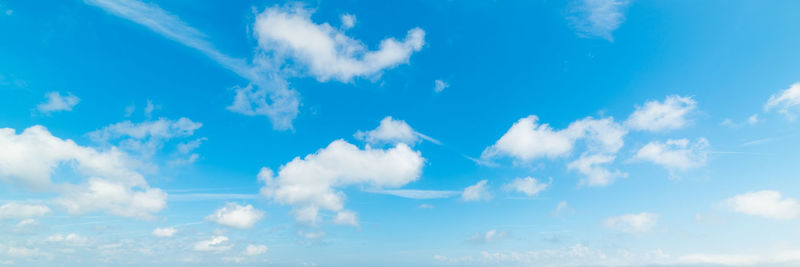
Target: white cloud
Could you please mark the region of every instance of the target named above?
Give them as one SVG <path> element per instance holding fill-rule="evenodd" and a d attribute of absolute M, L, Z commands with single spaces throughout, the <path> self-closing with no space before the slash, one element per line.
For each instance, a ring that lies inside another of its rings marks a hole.
<path fill-rule="evenodd" d="M 725 202 L 729 209 L 735 212 L 755 216 L 773 219 L 778 219 L 785 220 L 794 219 L 800 216 L 800 204 L 794 199 L 782 196 L 781 192 L 768 190 L 750 192 L 734 196 L 726 200 Z"/>
<path fill-rule="evenodd" d="M 668 139 L 665 143 L 654 141 L 647 144 L 640 149 L 638 151 L 634 157 L 635 160 L 642 160 L 661 165 L 671 171 L 677 170 L 682 171 L 705 165 L 707 159 L 709 143 L 705 138 L 700 138 L 692 142 L 687 139 Z"/>
<path fill-rule="evenodd" d="M 492 194 L 488 191 L 487 180 L 482 180 L 474 185 L 469 186 L 464 189 L 461 195 L 461 199 L 464 201 L 483 201 L 492 199 Z"/>
<path fill-rule="evenodd" d="M 502 231 L 498 231 L 494 229 L 492 229 L 484 233 L 476 233 L 471 236 L 469 240 L 473 242 L 480 243 L 489 243 L 499 241 L 509 236 L 509 232 Z"/>
<path fill-rule="evenodd" d="M 609 41 L 613 41 L 612 33 L 620 26 L 625 19 L 625 10 L 629 2 L 628 0 L 578 0 L 579 2 L 573 11 L 575 14 L 569 18 L 573 25 L 578 31 L 579 36 L 586 37 L 598 37 L 603 38 Z"/>
<path fill-rule="evenodd" d="M 308 239 L 318 239 L 326 236 L 326 233 L 321 231 L 313 232 L 306 232 L 298 231 L 298 233 L 297 234 L 302 237 Z"/>
<path fill-rule="evenodd" d="M 144 109 L 144 114 L 148 119 L 151 118 L 153 111 L 155 111 L 157 108 L 160 109 L 160 107 L 156 107 L 152 102 L 151 100 L 147 100 L 146 105 Z"/>
<path fill-rule="evenodd" d="M 628 176 L 627 174 L 619 171 L 612 171 L 599 165 L 612 163 L 616 157 L 612 155 L 598 154 L 582 154 L 578 159 L 571 162 L 566 166 L 570 170 L 574 169 L 586 176 L 580 180 L 579 184 L 590 186 L 605 186 L 611 184 L 616 178 Z"/>
<path fill-rule="evenodd" d="M 79 98 L 69 93 L 65 96 L 63 96 L 58 92 L 49 92 L 45 95 L 48 101 L 38 104 L 37 106 L 37 110 L 42 113 L 47 114 L 54 112 L 61 111 L 71 111 L 74 106 L 80 102 Z"/>
<path fill-rule="evenodd" d="M 174 138 L 178 138 L 187 137 L 193 135 L 196 130 L 202 127 L 202 123 L 196 122 L 184 117 L 174 120 L 163 118 L 136 123 L 129 121 L 125 121 L 109 125 L 103 128 L 89 133 L 88 135 L 93 141 L 101 143 L 106 143 L 113 140 L 121 140 L 118 146 L 129 151 L 136 152 L 147 158 L 151 157 L 159 150 L 163 147 L 164 143 Z M 200 138 L 188 143 L 178 145 L 177 148 L 181 153 L 190 151 L 198 147 L 204 138 Z M 183 159 L 184 161 L 191 162 L 191 154 L 189 160 Z M 195 159 L 200 155 L 196 155 Z"/>
<path fill-rule="evenodd" d="M 343 140 L 336 140 L 324 148 L 303 158 L 298 157 L 282 166 L 277 176 L 268 168 L 262 168 L 258 176 L 264 184 L 260 192 L 269 199 L 295 207 L 293 212 L 297 221 L 313 224 L 319 220 L 318 211 L 322 209 L 337 212 L 343 211 L 345 195 L 338 188 L 356 185 L 365 185 L 379 189 L 385 187 L 401 187 L 419 178 L 425 161 L 421 156 L 420 152 L 412 150 L 408 145 L 401 143 L 387 149 L 375 149 L 368 147 L 361 149 Z"/>
<path fill-rule="evenodd" d="M 562 201 L 557 204 L 556 209 L 555 209 L 553 214 L 556 216 L 560 216 L 562 214 L 567 211 L 569 211 L 569 206 L 567 202 L 568 201 Z"/>
<path fill-rule="evenodd" d="M 793 112 L 797 110 L 797 106 L 800 106 L 800 82 L 791 85 L 790 88 L 784 90 L 778 93 L 771 95 L 764 107 L 764 111 L 769 111 L 777 109 L 779 113 L 784 114 L 788 119 L 794 120 L 796 115 Z"/>
<path fill-rule="evenodd" d="M 514 191 L 522 193 L 529 196 L 535 196 L 546 189 L 550 184 L 543 183 L 534 178 L 530 177 L 526 177 L 524 178 L 517 178 L 508 184 L 504 185 L 504 189 L 508 191 Z"/>
<path fill-rule="evenodd" d="M 418 208 L 423 209 L 432 209 L 435 207 L 432 205 L 427 203 L 423 203 L 418 206 Z"/>
<path fill-rule="evenodd" d="M 249 256 L 253 256 L 265 254 L 268 250 L 268 247 L 264 245 L 255 245 L 251 244 L 247 246 L 245 250 L 245 254 Z"/>
<path fill-rule="evenodd" d="M 162 9 L 156 5 L 135 0 L 86 0 L 87 3 L 99 7 L 112 14 L 135 22 L 165 37 L 197 50 L 209 57 L 224 67 L 234 72 L 250 82 L 248 86 L 237 90 L 233 103 L 228 109 L 235 112 L 251 116 L 262 115 L 269 118 L 275 129 L 290 129 L 292 120 L 297 117 L 299 102 L 297 92 L 288 88 L 285 80 L 273 71 L 271 66 L 261 66 L 256 61 L 256 66 L 252 66 L 242 59 L 230 57 L 217 49 L 208 41 L 205 34 L 188 25 L 178 17 Z"/>
<path fill-rule="evenodd" d="M 642 233 L 650 231 L 657 223 L 659 215 L 647 212 L 643 212 L 638 214 L 628 214 L 607 218 L 605 222 L 606 227 L 623 232 L 634 233 Z"/>
<path fill-rule="evenodd" d="M 167 227 L 165 228 L 156 228 L 152 231 L 152 235 L 153 235 L 157 237 L 171 237 L 175 235 L 178 231 L 176 228 L 172 227 Z"/>
<path fill-rule="evenodd" d="M 66 235 L 60 234 L 56 234 L 49 236 L 45 239 L 45 242 L 58 243 L 70 246 L 83 246 L 87 245 L 89 241 L 88 238 L 79 235 L 74 233 L 71 233 Z"/>
<path fill-rule="evenodd" d="M 342 25 L 342 29 L 349 29 L 355 26 L 357 20 L 355 16 L 356 15 L 348 14 L 344 14 L 340 17 Z"/>
<path fill-rule="evenodd" d="M 0 206 L 0 219 L 26 219 L 36 217 L 40 217 L 48 214 L 52 211 L 50 208 L 44 205 L 32 204 L 27 204 L 15 202 L 8 202 Z"/>
<path fill-rule="evenodd" d="M 441 80 L 435 80 L 434 88 L 434 92 L 438 93 L 442 91 L 450 86 L 449 84 Z"/>
<path fill-rule="evenodd" d="M 333 221 L 334 223 L 354 226 L 358 227 L 358 218 L 355 212 L 344 210 L 338 212 L 337 213 Z"/>
<path fill-rule="evenodd" d="M 654 131 L 652 132 L 671 130 L 682 128 L 689 123 L 686 117 L 689 113 L 696 109 L 697 103 L 692 97 L 683 97 L 675 95 L 670 95 L 663 102 L 655 101 L 649 101 L 640 107 L 637 106 L 635 111 L 629 117 L 625 123 L 631 129 L 643 131 Z"/>
<path fill-rule="evenodd" d="M 748 124 L 753 125 L 759 122 L 760 120 L 758 116 L 758 114 L 754 114 L 747 118 L 747 120 Z"/>
<path fill-rule="evenodd" d="M 556 131 L 547 124 L 538 124 L 538 116 L 532 115 L 518 121 L 493 145 L 484 150 L 481 158 L 486 159 L 501 156 L 509 156 L 524 162 L 543 157 L 552 158 L 562 157 L 570 154 L 577 140 L 586 140 L 589 150 L 593 151 L 614 153 L 619 150 L 624 144 L 623 138 L 628 132 L 611 118 L 596 119 L 589 117 L 573 122 L 565 129 Z"/>
<path fill-rule="evenodd" d="M 442 190 L 426 190 L 404 189 L 383 189 L 379 190 L 371 190 L 367 192 L 373 193 L 386 194 L 405 198 L 414 199 L 432 199 L 449 198 L 457 195 L 461 193 L 460 191 Z"/>
<path fill-rule="evenodd" d="M 207 220 L 222 225 L 242 229 L 249 229 L 264 217 L 264 212 L 255 208 L 251 205 L 243 206 L 233 202 L 229 202 L 224 206 L 205 218 Z"/>
<path fill-rule="evenodd" d="M 303 70 L 314 76 L 320 81 L 335 79 L 346 82 L 357 76 L 372 76 L 378 74 L 383 70 L 403 63 L 407 63 L 412 53 L 420 50 L 424 44 L 424 31 L 418 28 L 410 29 L 404 41 L 398 41 L 393 38 L 388 38 L 381 41 L 379 50 L 369 51 L 361 41 L 353 39 L 327 23 L 317 24 L 310 19 L 312 11 L 296 6 L 284 8 L 278 7 L 268 8 L 263 12 L 257 15 L 253 30 L 261 49 L 273 53 L 279 57 L 288 57 Z"/>
<path fill-rule="evenodd" d="M 228 237 L 224 236 L 215 236 L 208 240 L 203 240 L 198 242 L 194 244 L 193 248 L 195 251 L 208 252 L 213 252 L 217 253 L 222 252 L 229 250 L 233 247 L 233 244 L 230 244 Z"/>
<path fill-rule="evenodd" d="M 95 211 L 105 211 L 115 215 L 146 219 L 152 219 L 154 214 L 166 208 L 167 193 L 157 188 L 149 188 L 135 189 L 122 183 L 107 180 L 98 178 L 90 178 L 87 184 L 72 186 L 68 186 L 63 196 L 56 199 L 55 203 L 65 207 L 70 214 L 82 214 Z"/>
<path fill-rule="evenodd" d="M 415 131 L 404 121 L 395 119 L 390 116 L 387 116 L 381 120 L 379 126 L 375 129 L 368 131 L 357 131 L 354 135 L 357 139 L 362 140 L 372 145 L 404 143 L 412 146 L 424 139 L 437 144 L 441 144 L 439 141 Z"/>

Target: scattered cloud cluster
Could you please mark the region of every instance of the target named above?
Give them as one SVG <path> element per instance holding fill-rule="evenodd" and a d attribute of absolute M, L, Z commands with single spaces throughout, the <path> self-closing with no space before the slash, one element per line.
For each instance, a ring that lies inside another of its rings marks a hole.
<path fill-rule="evenodd" d="M 30 218 L 39 217 L 49 214 L 51 210 L 48 206 L 37 204 L 28 204 L 16 202 L 7 202 L 0 206 L 0 220 L 5 219 L 26 219 Z"/>
<path fill-rule="evenodd" d="M 468 239 L 472 242 L 483 244 L 495 242 L 502 240 L 508 237 L 511 233 L 504 231 L 499 231 L 495 229 L 492 229 L 484 233 L 475 233 Z"/>
<path fill-rule="evenodd" d="M 693 98 L 684 96 L 670 95 L 663 102 L 655 101 L 656 100 L 646 102 L 643 106 L 637 107 L 633 114 L 631 114 L 624 124 L 634 130 L 655 132 L 672 130 L 685 127 L 689 122 L 686 117 L 691 112 L 696 109 L 697 103 Z"/>
<path fill-rule="evenodd" d="M 782 91 L 771 96 L 770 97 L 764 107 L 765 112 L 766 111 L 776 110 L 780 113 L 784 115 L 791 120 L 795 119 L 798 106 L 800 106 L 800 83 L 793 83 L 789 88 Z"/>
<path fill-rule="evenodd" d="M 492 199 L 493 195 L 491 193 L 487 184 L 489 182 L 486 180 L 482 180 L 474 185 L 469 186 L 464 189 L 461 195 L 461 199 L 464 201 L 484 201 Z"/>
<path fill-rule="evenodd" d="M 708 155 L 709 142 L 704 138 L 699 138 L 694 141 L 687 139 L 668 139 L 665 143 L 655 141 L 647 144 L 637 151 L 633 159 L 639 160 L 648 161 L 662 166 L 671 171 L 683 171 L 705 165 Z"/>

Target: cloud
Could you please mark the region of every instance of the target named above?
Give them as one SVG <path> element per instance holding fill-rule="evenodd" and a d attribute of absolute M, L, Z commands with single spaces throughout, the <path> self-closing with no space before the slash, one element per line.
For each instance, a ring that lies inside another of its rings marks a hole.
<path fill-rule="evenodd" d="M 449 84 L 441 80 L 435 80 L 434 88 L 434 92 L 439 93 L 450 86 Z"/>
<path fill-rule="evenodd" d="M 142 175 L 135 170 L 139 163 L 115 147 L 102 152 L 89 147 L 80 146 L 71 140 L 63 140 L 52 135 L 43 126 L 33 126 L 16 135 L 15 129 L 6 128 L 0 129 L 0 146 L 8 153 L 0 153 L 0 181 L 19 185 L 37 191 L 55 191 L 63 194 L 54 202 L 66 207 L 69 212 L 76 214 L 98 210 L 108 211 L 113 214 L 132 217 L 149 218 L 151 214 L 159 211 L 166 206 L 166 193 L 156 188 L 150 188 Z M 88 182 L 83 184 L 61 184 L 56 186 L 52 183 L 51 176 L 60 165 L 69 166 L 80 177 L 89 177 Z"/>
<path fill-rule="evenodd" d="M 87 134 L 94 141 L 100 143 L 107 143 L 111 141 L 119 140 L 119 147 L 130 151 L 139 153 L 146 158 L 150 158 L 159 150 L 163 147 L 164 143 L 174 138 L 180 138 L 192 136 L 196 130 L 202 127 L 202 123 L 196 122 L 184 117 L 175 120 L 160 118 L 157 120 L 150 120 L 138 123 L 134 123 L 130 121 L 125 121 L 110 125 Z M 205 138 L 200 138 L 191 142 L 179 144 L 177 148 L 181 154 L 187 154 L 192 150 L 198 147 Z M 170 162 L 177 163 L 191 163 L 200 157 L 198 153 L 186 156 L 189 158 L 182 158 L 176 159 Z M 175 157 L 184 157 L 183 155 L 179 155 Z"/>
<path fill-rule="evenodd" d="M 643 212 L 638 214 L 628 214 L 607 218 L 605 222 L 606 227 L 623 232 L 634 233 L 642 233 L 649 232 L 657 223 L 659 215 L 647 212 Z"/>
<path fill-rule="evenodd" d="M 596 154 L 587 154 L 583 153 L 578 159 L 571 162 L 566 166 L 570 170 L 576 170 L 586 176 L 579 181 L 580 185 L 595 186 L 605 186 L 611 184 L 616 178 L 628 176 L 627 174 L 619 171 L 612 171 L 599 165 L 612 163 L 616 157 L 612 155 Z"/>
<path fill-rule="evenodd" d="M 358 218 L 355 212 L 344 210 L 346 211 L 342 211 L 338 212 L 334 218 L 333 222 L 337 224 L 349 225 L 358 227 Z"/>
<path fill-rule="evenodd" d="M 609 41 L 613 41 L 612 33 L 622 24 L 625 19 L 625 12 L 629 2 L 628 0 L 578 0 L 579 2 L 573 10 L 573 15 L 568 17 L 578 32 L 578 35 L 582 37 L 599 37 Z"/>
<path fill-rule="evenodd" d="M 503 231 L 499 231 L 492 229 L 484 233 L 476 233 L 472 235 L 469 239 L 470 241 L 483 244 L 495 242 L 502 240 L 509 236 L 511 233 Z"/>
<path fill-rule="evenodd" d="M 46 95 L 47 101 L 37 105 L 37 110 L 44 114 L 49 114 L 53 112 L 64 111 L 71 111 L 74 106 L 80 102 L 79 98 L 69 93 L 65 96 L 63 96 L 58 92 L 48 92 Z"/>
<path fill-rule="evenodd" d="M 292 120 L 297 117 L 299 102 L 297 92 L 288 88 L 285 80 L 273 71 L 271 66 L 255 66 L 248 64 L 245 60 L 228 56 L 217 49 L 207 40 L 207 36 L 198 30 L 188 25 L 178 17 L 162 9 L 154 4 L 133 0 L 85 0 L 88 4 L 96 6 L 112 14 L 135 22 L 165 37 L 197 50 L 231 71 L 248 80 L 250 84 L 243 88 L 237 89 L 233 104 L 227 108 L 231 111 L 251 116 L 262 115 L 268 117 L 272 123 L 274 128 L 282 130 L 290 129 Z"/>
<path fill-rule="evenodd" d="M 556 208 L 553 213 L 555 216 L 559 216 L 565 212 L 570 211 L 569 209 L 570 209 L 568 204 L 567 201 L 562 201 L 557 204 Z"/>
<path fill-rule="evenodd" d="M 433 205 L 425 203 L 418 205 L 418 208 L 423 209 L 433 209 L 434 207 Z"/>
<path fill-rule="evenodd" d="M 302 158 L 298 157 L 280 167 L 277 177 L 269 168 L 262 168 L 258 176 L 264 184 L 260 192 L 266 197 L 279 203 L 290 205 L 294 207 L 293 212 L 297 221 L 312 224 L 319 221 L 318 210 L 322 209 L 334 212 L 343 212 L 345 195 L 337 189 L 354 185 L 364 185 L 379 189 L 386 187 L 393 188 L 400 187 L 417 180 L 420 176 L 425 160 L 418 151 L 414 151 L 406 143 L 399 143 L 390 148 L 384 149 L 376 149 L 368 147 L 361 149 L 343 140 L 335 140 L 326 147 Z"/>
<path fill-rule="evenodd" d="M 71 233 L 66 235 L 60 234 L 55 234 L 47 237 L 44 241 L 51 243 L 59 243 L 64 245 L 73 246 L 86 246 L 89 242 L 88 238 L 79 235 L 74 233 Z"/>
<path fill-rule="evenodd" d="M 782 196 L 781 192 L 768 190 L 750 192 L 734 196 L 726 200 L 725 203 L 730 210 L 736 212 L 749 215 L 773 219 L 786 220 L 794 219 L 800 216 L 800 204 L 794 199 Z"/>
<path fill-rule="evenodd" d="M 355 26 L 357 20 L 355 16 L 356 15 L 348 14 L 344 14 L 340 16 L 341 22 L 342 25 L 341 28 L 345 30 L 349 29 Z"/>
<path fill-rule="evenodd" d="M 367 192 L 374 193 L 385 194 L 390 195 L 412 199 L 432 199 L 449 198 L 457 195 L 461 193 L 460 191 L 442 190 L 426 190 L 404 189 L 384 189 L 380 190 L 371 190 Z"/>
<path fill-rule="evenodd" d="M 166 208 L 167 193 L 157 188 L 134 189 L 121 183 L 98 178 L 90 178 L 87 184 L 73 186 L 69 186 L 62 197 L 57 198 L 54 202 L 66 208 L 69 213 L 74 214 L 82 214 L 90 212 L 102 210 L 120 216 L 147 219 L 153 218 L 153 214 L 158 212 Z"/>
<path fill-rule="evenodd" d="M 44 216 L 51 212 L 50 208 L 44 205 L 31 204 L 27 204 L 15 202 L 7 202 L 0 206 L 0 219 L 25 219 Z"/>
<path fill-rule="evenodd" d="M 193 250 L 197 251 L 206 252 L 213 252 L 217 253 L 222 252 L 229 250 L 233 247 L 233 244 L 230 244 L 228 237 L 224 236 L 215 236 L 208 240 L 203 240 L 198 242 L 193 245 Z"/>
<path fill-rule="evenodd" d="M 255 208 L 251 205 L 243 206 L 233 202 L 229 202 L 224 206 L 205 218 L 206 220 L 222 225 L 240 229 L 249 229 L 264 217 L 264 212 Z"/>
<path fill-rule="evenodd" d="M 784 115 L 791 120 L 794 120 L 796 115 L 792 112 L 796 111 L 797 106 L 800 106 L 800 82 L 793 84 L 787 89 L 775 94 L 771 95 L 764 107 L 764 111 L 769 111 L 777 109 L 779 113 Z"/>
<path fill-rule="evenodd" d="M 412 146 L 420 141 L 425 140 L 441 145 L 439 141 L 415 131 L 403 120 L 396 120 L 389 115 L 381 120 L 379 126 L 375 129 L 368 131 L 357 131 L 354 137 L 367 143 L 372 145 L 389 144 L 404 143 Z"/>
<path fill-rule="evenodd" d="M 156 228 L 152 231 L 152 235 L 153 235 L 157 237 L 171 237 L 175 235 L 178 231 L 176 228 L 172 227 L 167 227 L 165 228 Z"/>
<path fill-rule="evenodd" d="M 480 180 L 477 184 L 466 187 L 463 191 L 460 198 L 464 201 L 484 201 L 492 199 L 492 194 L 488 191 L 487 180 Z"/>
<path fill-rule="evenodd" d="M 311 20 L 312 11 L 303 8 L 298 5 L 286 8 L 278 7 L 268 8 L 263 12 L 257 15 L 253 30 L 260 48 L 280 58 L 290 58 L 293 63 L 302 70 L 322 81 L 333 79 L 346 82 L 357 76 L 373 76 L 379 74 L 382 70 L 390 68 L 403 63 L 407 63 L 412 53 L 420 50 L 424 44 L 425 32 L 418 28 L 410 29 L 404 41 L 398 41 L 393 38 L 388 38 L 381 41 L 379 50 L 369 51 L 363 43 L 346 35 L 341 31 L 332 27 L 327 23 L 317 24 Z"/>
<path fill-rule="evenodd" d="M 251 244 L 247 246 L 245 250 L 245 254 L 249 256 L 253 256 L 265 254 L 268 250 L 268 247 L 264 245 L 255 245 Z"/>
<path fill-rule="evenodd" d="M 535 196 L 546 189 L 550 185 L 541 182 L 534 178 L 530 177 L 523 178 L 517 178 L 507 184 L 503 186 L 506 191 L 513 191 L 522 193 L 528 196 Z"/>
<path fill-rule="evenodd" d="M 586 140 L 589 148 L 594 151 L 614 153 L 624 145 L 623 138 L 628 132 L 618 124 L 614 122 L 612 118 L 596 119 L 589 117 L 573 122 L 565 129 L 556 131 L 547 124 L 538 124 L 538 116 L 532 115 L 518 121 L 493 145 L 484 150 L 481 159 L 488 159 L 501 156 L 508 156 L 524 162 L 540 158 L 556 158 L 568 155 L 572 150 L 578 140 Z"/>
<path fill-rule="evenodd" d="M 689 113 L 696 109 L 697 103 L 692 97 L 683 97 L 675 95 L 670 95 L 663 102 L 655 101 L 648 101 L 642 106 L 637 106 L 634 112 L 629 117 L 624 124 L 631 129 L 643 131 L 649 131 L 654 132 L 672 130 L 681 128 L 685 126 L 689 123 L 686 117 Z"/>
<path fill-rule="evenodd" d="M 671 171 L 683 171 L 705 165 L 707 159 L 709 143 L 705 138 L 699 138 L 692 142 L 687 139 L 669 139 L 664 143 L 655 141 L 647 144 L 638 150 L 633 160 L 639 160 L 648 161 L 662 166 Z"/>

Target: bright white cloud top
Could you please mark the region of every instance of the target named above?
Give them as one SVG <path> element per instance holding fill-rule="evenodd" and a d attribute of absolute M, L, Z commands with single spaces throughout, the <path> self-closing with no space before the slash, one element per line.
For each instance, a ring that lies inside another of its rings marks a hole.
<path fill-rule="evenodd" d="M 776 110 L 790 119 L 794 120 L 798 106 L 800 106 L 800 83 L 793 83 L 789 88 L 777 93 L 770 96 L 764 107 L 765 111 Z"/>
<path fill-rule="evenodd" d="M 255 208 L 251 205 L 243 206 L 237 203 L 227 203 L 224 207 L 218 209 L 212 214 L 206 217 L 206 220 L 225 226 L 241 229 L 250 229 L 259 221 L 264 217 L 264 212 Z"/>
<path fill-rule="evenodd" d="M 739 213 L 767 218 L 771 219 L 786 220 L 794 219 L 800 216 L 800 204 L 794 199 L 783 196 L 779 191 L 766 190 L 761 191 L 755 191 L 737 195 L 726 200 L 725 203 L 730 210 Z"/>
<path fill-rule="evenodd" d="M 634 113 L 630 115 L 625 124 L 632 129 L 636 130 L 657 132 L 678 129 L 687 126 L 690 121 L 685 117 L 697 108 L 697 103 L 692 97 L 672 95 L 666 98 L 663 102 L 655 101 L 656 100 L 646 102 L 643 106 L 637 107 Z"/>
<path fill-rule="evenodd" d="M 705 165 L 707 160 L 708 154 L 709 142 L 704 138 L 699 138 L 691 142 L 689 139 L 669 139 L 665 142 L 654 141 L 647 144 L 637 151 L 633 159 L 647 161 L 660 165 L 669 170 L 674 171 L 683 171 Z"/>

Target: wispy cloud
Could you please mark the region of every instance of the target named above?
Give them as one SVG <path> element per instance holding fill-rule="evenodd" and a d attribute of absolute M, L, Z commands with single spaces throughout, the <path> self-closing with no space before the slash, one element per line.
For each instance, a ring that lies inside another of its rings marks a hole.
<path fill-rule="evenodd" d="M 366 192 L 374 193 L 391 195 L 405 198 L 414 199 L 431 199 L 450 198 L 456 196 L 461 193 L 460 191 L 440 190 L 425 190 L 403 189 L 383 190 L 369 190 Z"/>

